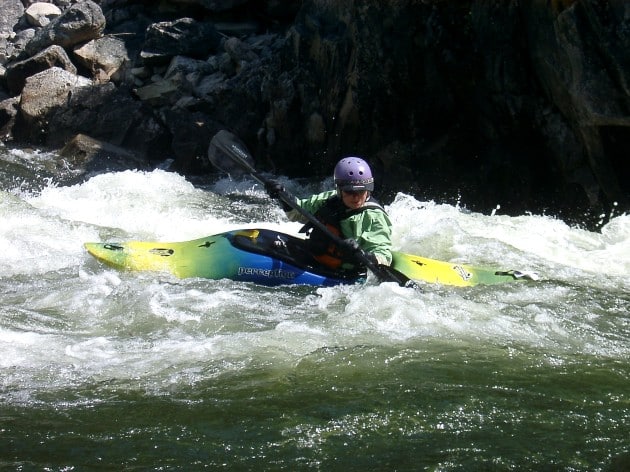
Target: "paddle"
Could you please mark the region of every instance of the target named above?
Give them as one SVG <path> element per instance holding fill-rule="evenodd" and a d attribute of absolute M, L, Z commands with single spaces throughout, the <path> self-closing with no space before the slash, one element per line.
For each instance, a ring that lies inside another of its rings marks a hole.
<path fill-rule="evenodd" d="M 208 151 L 208 157 L 212 164 L 219 169 L 228 172 L 240 168 L 248 173 L 261 184 L 266 186 L 272 181 L 265 177 L 256 170 L 253 164 L 253 159 L 246 147 L 236 136 L 225 130 L 221 130 L 212 138 Z M 402 286 L 418 288 L 417 284 L 402 273 L 389 266 L 374 263 L 367 253 L 360 248 L 353 251 L 354 258 L 368 268 L 381 282 L 385 281 L 396 282 Z M 295 197 L 285 190 L 278 193 L 277 198 L 291 208 L 300 213 L 303 217 L 324 234 L 336 245 L 340 247 L 348 247 L 343 239 L 331 231 L 313 215 L 308 212 L 298 205 Z"/>

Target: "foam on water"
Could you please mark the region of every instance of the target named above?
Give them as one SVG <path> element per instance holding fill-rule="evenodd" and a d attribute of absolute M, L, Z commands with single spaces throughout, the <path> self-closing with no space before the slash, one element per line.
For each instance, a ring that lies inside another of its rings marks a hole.
<path fill-rule="evenodd" d="M 630 215 L 617 216 L 604 226 L 600 232 L 593 232 L 578 228 L 574 228 L 559 220 L 551 217 L 534 215 L 511 217 L 503 215 L 487 215 L 472 213 L 450 205 L 438 205 L 432 202 L 417 202 L 412 197 L 400 194 L 389 208 L 395 227 L 394 238 L 405 250 L 431 257 L 494 267 L 501 265 L 542 271 L 547 278 L 561 278 L 565 275 L 571 276 L 571 269 L 577 269 L 576 276 L 582 277 L 582 271 L 598 275 L 626 278 L 630 271 Z"/>
<path fill-rule="evenodd" d="M 227 281 L 177 280 L 167 275 L 117 272 L 104 267 L 85 253 L 82 242 L 117 239 L 187 240 L 241 226 L 264 226 L 296 233 L 299 226 L 287 221 L 258 185 L 249 181 L 220 180 L 209 191 L 201 190 L 177 174 L 157 170 L 152 172 L 131 171 L 99 175 L 80 185 L 65 187 L 48 186 L 40 192 L 0 191 L 0 306 L 0 365 L 3 389 L 15 400 L 24 390 L 104 381 L 136 384 L 157 392 L 179 382 L 189 383 L 253 365 L 293 366 L 305 356 L 331 346 L 400 346 L 449 342 L 469 346 L 493 346 L 510 354 L 520 350 L 536 351 L 551 362 L 561 362 L 564 356 L 575 354 L 626 358 L 630 353 L 627 322 L 630 257 L 630 216 L 617 216 L 598 233 L 573 228 L 551 217 L 527 215 L 518 217 L 472 213 L 456 206 L 422 202 L 401 193 L 388 208 L 394 224 L 394 245 L 400 250 L 431 257 L 499 268 L 538 270 L 545 281 L 459 289 L 426 285 L 423 294 L 391 284 L 323 288 L 285 287 L 272 289 Z"/>

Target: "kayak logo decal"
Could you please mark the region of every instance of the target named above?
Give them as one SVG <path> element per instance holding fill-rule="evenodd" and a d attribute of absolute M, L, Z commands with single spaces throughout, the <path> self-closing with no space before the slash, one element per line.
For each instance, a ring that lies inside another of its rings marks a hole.
<path fill-rule="evenodd" d="M 214 241 L 205 241 L 204 243 L 199 245 L 198 247 L 202 248 L 203 247 L 208 248 L 216 242 Z"/>
<path fill-rule="evenodd" d="M 233 153 L 238 154 L 241 159 L 248 160 L 248 158 L 249 156 L 245 153 L 237 146 L 235 144 L 231 144 L 230 147 Z"/>
<path fill-rule="evenodd" d="M 149 253 L 161 256 L 162 257 L 166 257 L 170 256 L 175 252 L 173 249 L 159 248 L 156 248 L 149 250 Z"/>
<path fill-rule="evenodd" d="M 296 272 L 288 271 L 280 269 L 267 269 L 247 267 L 238 267 L 238 276 L 257 276 L 269 278 L 277 278 L 290 280 L 296 278 Z"/>
<path fill-rule="evenodd" d="M 124 247 L 117 245 L 108 243 L 103 245 L 103 248 L 108 250 L 115 251 L 119 251 L 124 250 Z"/>
<path fill-rule="evenodd" d="M 460 265 L 456 265 L 452 267 L 458 274 L 463 280 L 467 281 L 471 279 L 472 278 L 472 274 L 464 269 L 465 268 Z"/>

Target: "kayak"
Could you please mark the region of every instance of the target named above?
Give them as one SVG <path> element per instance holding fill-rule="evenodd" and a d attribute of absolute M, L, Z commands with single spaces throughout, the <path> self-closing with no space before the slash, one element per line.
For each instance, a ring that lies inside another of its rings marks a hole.
<path fill-rule="evenodd" d="M 365 275 L 347 274 L 327 268 L 317 263 L 307 251 L 305 239 L 268 229 L 239 229 L 184 242 L 161 242 L 139 241 L 115 242 L 90 242 L 83 244 L 88 252 L 101 262 L 120 270 L 166 272 L 180 278 L 228 279 L 270 286 L 294 284 L 302 285 L 327 286 L 356 283 L 365 280 Z M 470 266 L 463 264 L 446 262 L 394 251 L 391 267 L 413 280 L 462 287 L 484 284 L 494 284 L 535 278 L 534 274 L 518 271 L 501 271 Z"/>

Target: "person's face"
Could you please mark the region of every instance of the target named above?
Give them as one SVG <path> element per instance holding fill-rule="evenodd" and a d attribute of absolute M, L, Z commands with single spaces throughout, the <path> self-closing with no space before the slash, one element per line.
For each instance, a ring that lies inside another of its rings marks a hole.
<path fill-rule="evenodd" d="M 360 191 L 341 191 L 342 200 L 345 206 L 351 209 L 357 209 L 363 206 L 367 200 L 368 194 L 368 190 L 364 190 Z"/>

